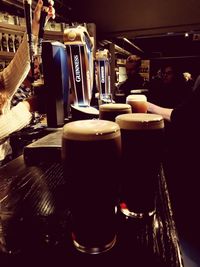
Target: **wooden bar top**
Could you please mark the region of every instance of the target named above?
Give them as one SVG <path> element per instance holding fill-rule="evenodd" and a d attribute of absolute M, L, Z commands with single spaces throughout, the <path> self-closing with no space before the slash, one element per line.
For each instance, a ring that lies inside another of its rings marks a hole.
<path fill-rule="evenodd" d="M 66 194 L 67 182 L 63 177 L 63 168 L 61 162 L 41 162 L 35 166 L 26 166 L 22 155 L 0 169 L 0 262 L 6 264 L 1 266 L 32 266 L 33 263 L 36 266 L 63 266 L 114 266 L 116 263 L 121 266 L 136 266 L 145 267 L 149 266 L 160 267 L 164 266 L 177 267 L 183 266 L 180 248 L 167 187 L 162 167 L 159 176 L 159 186 L 156 198 L 156 213 L 152 216 L 146 219 L 125 219 L 121 214 L 117 214 L 118 226 L 117 241 L 114 247 L 110 251 L 97 255 L 89 255 L 78 251 L 73 247 L 70 232 L 70 212 L 68 208 Z"/>

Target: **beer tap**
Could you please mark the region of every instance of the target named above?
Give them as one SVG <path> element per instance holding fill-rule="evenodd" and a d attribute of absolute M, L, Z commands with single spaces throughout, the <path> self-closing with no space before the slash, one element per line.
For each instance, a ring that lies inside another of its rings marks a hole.
<path fill-rule="evenodd" d="M 99 93 L 99 104 L 108 103 L 113 102 L 112 97 L 110 81 L 111 70 L 110 69 L 111 55 L 108 49 L 104 49 L 102 50 L 98 49 L 96 53 L 96 58 L 95 62 L 96 70 L 96 82 Z"/>
<path fill-rule="evenodd" d="M 40 55 L 41 55 L 42 51 L 42 43 L 44 35 L 45 24 L 46 22 L 46 18 L 48 14 L 48 10 L 50 2 L 49 0 L 43 0 L 43 5 L 40 18 L 40 24 L 38 36 L 38 45 L 37 54 Z"/>
<path fill-rule="evenodd" d="M 29 45 L 30 63 L 31 68 L 32 80 L 34 80 L 34 45 L 33 41 L 32 26 L 32 0 L 24 0 L 23 5 L 24 3 L 24 9 L 26 24 L 26 28 L 28 41 Z"/>

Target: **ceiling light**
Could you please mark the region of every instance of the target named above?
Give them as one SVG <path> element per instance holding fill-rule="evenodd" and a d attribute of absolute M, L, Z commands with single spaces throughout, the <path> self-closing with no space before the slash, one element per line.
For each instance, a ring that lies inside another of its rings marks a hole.
<path fill-rule="evenodd" d="M 126 38 L 123 38 L 123 40 L 132 46 L 139 51 L 143 53 L 145 52 L 137 46 L 132 42 Z"/>

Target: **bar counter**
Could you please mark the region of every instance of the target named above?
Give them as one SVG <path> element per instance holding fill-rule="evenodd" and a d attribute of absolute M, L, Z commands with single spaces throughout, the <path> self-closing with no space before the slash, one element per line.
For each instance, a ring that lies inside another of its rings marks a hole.
<path fill-rule="evenodd" d="M 156 199 L 156 213 L 152 216 L 146 219 L 126 219 L 119 212 L 117 215 L 117 241 L 114 247 L 110 250 L 101 254 L 91 255 L 79 252 L 73 247 L 70 232 L 70 212 L 68 208 L 66 194 L 67 182 L 63 177 L 63 170 L 61 162 L 42 162 L 33 166 L 28 166 L 24 163 L 23 154 L 0 169 L 0 258 L 1 266 L 43 266 L 103 266 L 113 266 L 116 264 L 120 266 L 136 266 L 145 267 L 149 266 L 158 267 L 182 267 L 183 265 L 179 243 L 174 220 L 167 186 L 162 168 L 158 176 L 159 182 Z"/>

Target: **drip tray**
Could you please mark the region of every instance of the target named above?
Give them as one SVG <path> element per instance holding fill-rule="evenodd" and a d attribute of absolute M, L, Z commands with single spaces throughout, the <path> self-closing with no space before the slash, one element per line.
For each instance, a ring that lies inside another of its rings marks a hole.
<path fill-rule="evenodd" d="M 51 133 L 32 143 L 24 147 L 23 156 L 24 156 L 24 160 L 27 165 L 36 165 L 40 163 L 41 162 L 61 162 L 61 156 L 62 136 L 62 129 L 60 129 L 55 132 Z"/>

